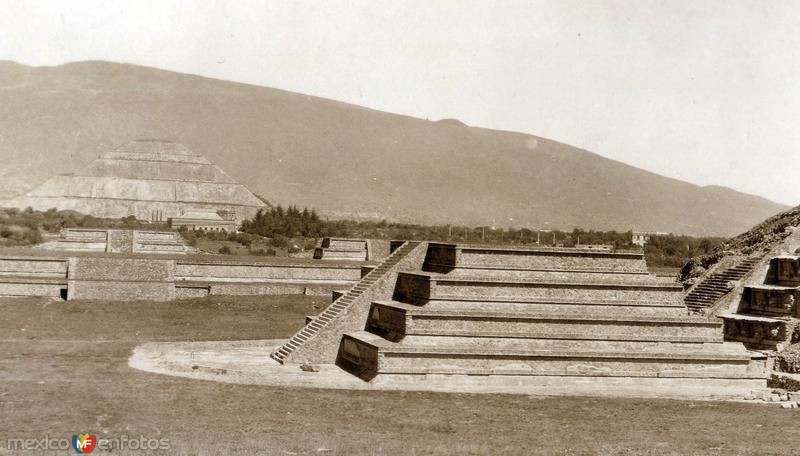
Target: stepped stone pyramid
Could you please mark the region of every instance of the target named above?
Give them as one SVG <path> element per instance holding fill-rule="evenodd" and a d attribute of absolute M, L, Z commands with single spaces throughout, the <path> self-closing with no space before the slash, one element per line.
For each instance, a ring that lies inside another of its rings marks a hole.
<path fill-rule="evenodd" d="M 766 355 L 748 350 L 739 342 L 723 342 L 722 320 L 688 315 L 682 286 L 649 273 L 641 252 L 611 252 L 571 249 L 532 249 L 428 243 L 417 247 L 406 243 L 408 257 L 418 256 L 419 261 L 400 260 L 395 254 L 376 271 L 394 282 L 389 286 L 374 286 L 381 281 L 375 275 L 340 298 L 272 355 L 279 362 L 335 362 L 369 382 L 404 378 L 415 379 L 430 375 L 458 382 L 468 377 L 494 378 L 500 381 L 522 382 L 547 377 L 619 380 L 655 388 L 725 388 L 738 396 L 766 385 L 768 368 Z"/>
<path fill-rule="evenodd" d="M 70 210 L 105 218 L 118 218 L 132 215 L 141 220 L 162 221 L 179 216 L 187 209 L 196 208 L 214 209 L 225 213 L 237 221 L 251 217 L 265 204 L 243 185 L 238 183 L 218 167 L 202 156 L 194 153 L 182 144 L 157 140 L 136 140 L 96 159 L 75 174 L 55 176 L 27 193 L 2 204 L 7 207 Z"/>

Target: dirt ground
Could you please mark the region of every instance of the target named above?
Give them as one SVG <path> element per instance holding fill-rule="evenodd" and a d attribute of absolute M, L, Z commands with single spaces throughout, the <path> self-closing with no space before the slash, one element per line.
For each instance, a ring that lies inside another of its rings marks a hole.
<path fill-rule="evenodd" d="M 8 438 L 69 438 L 80 431 L 94 433 L 99 438 L 169 438 L 170 449 L 160 454 L 199 455 L 240 454 L 585 454 L 800 454 L 800 410 L 745 403 L 626 399 L 610 399 L 392 392 L 315 390 L 226 384 L 150 374 L 128 368 L 127 359 L 135 345 L 149 341 L 175 341 L 286 338 L 302 324 L 304 314 L 317 313 L 327 302 L 326 298 L 301 296 L 221 298 L 165 303 L 54 302 L 38 299 L 0 299 L 0 454 L 19 454 L 5 450 Z M 71 450 L 45 454 L 76 454 Z"/>

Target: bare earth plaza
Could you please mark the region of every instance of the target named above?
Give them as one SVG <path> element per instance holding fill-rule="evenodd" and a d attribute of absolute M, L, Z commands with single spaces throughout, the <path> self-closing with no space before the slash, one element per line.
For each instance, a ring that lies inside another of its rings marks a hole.
<path fill-rule="evenodd" d="M 414 13 L 362 2 L 285 4 L 255 0 L 234 5 L 216 2 L 98 5 L 0 1 L 0 30 L 8 30 L 11 46 L 1 45 L 0 88 L 0 430 L 0 455 L 39 454 L 313 455 L 317 454 L 800 455 L 800 215 L 796 145 L 772 130 L 784 124 L 759 110 L 784 88 L 782 115 L 800 114 L 800 94 L 790 82 L 758 79 L 800 68 L 793 43 L 800 8 L 787 2 L 770 10 L 742 2 L 700 2 L 697 6 L 627 2 L 454 3 L 447 7 L 414 1 Z M 519 131 L 538 127 L 549 133 L 586 129 L 564 140 L 599 148 L 597 153 Z M 61 48 L 24 46 L 45 24 L 64 41 Z M 761 45 L 734 32 L 747 19 L 755 36 L 781 43 L 763 62 Z M 748 133 L 731 148 L 729 132 L 744 125 Z M 569 56 L 579 56 L 575 75 L 560 68 Z M 374 75 L 349 59 L 359 55 L 374 64 Z M 735 111 L 727 94 L 747 92 Z M 519 86 L 508 77 L 517 72 L 533 83 Z M 480 99 L 480 111 L 453 101 Z M 474 90 L 477 82 L 499 85 L 486 93 Z M 767 130 L 780 138 L 755 147 Z M 146 63 L 162 54 L 176 65 Z M 142 14 L 164 21 L 143 28 Z M 353 71 L 347 83 L 335 76 L 346 67 Z M 269 88 L 273 76 L 296 77 Z M 701 118 L 711 104 L 720 112 Z M 611 129 L 621 119 L 632 128 Z M 529 115 L 530 125 L 511 122 Z"/>

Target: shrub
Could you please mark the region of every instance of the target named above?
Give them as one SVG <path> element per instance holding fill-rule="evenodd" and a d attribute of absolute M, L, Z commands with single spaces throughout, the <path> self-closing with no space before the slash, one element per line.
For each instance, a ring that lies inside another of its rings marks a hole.
<path fill-rule="evenodd" d="M 218 251 L 219 254 L 223 254 L 228 255 L 232 254 L 232 252 L 229 246 L 225 245 L 225 246 L 220 247 Z"/>
<path fill-rule="evenodd" d="M 269 245 L 273 247 L 287 247 L 288 245 L 288 240 L 285 236 L 279 235 L 277 235 L 268 241 Z"/>
<path fill-rule="evenodd" d="M 26 231 L 23 236 L 23 238 L 27 243 L 32 244 L 40 244 L 43 240 L 42 235 L 38 229 L 32 229 Z"/>

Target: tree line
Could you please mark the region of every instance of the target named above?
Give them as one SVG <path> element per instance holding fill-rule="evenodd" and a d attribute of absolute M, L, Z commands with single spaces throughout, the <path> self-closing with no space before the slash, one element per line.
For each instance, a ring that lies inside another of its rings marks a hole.
<path fill-rule="evenodd" d="M 253 219 L 244 221 L 241 228 L 243 232 L 270 238 L 299 238 L 340 237 L 382 239 L 425 240 L 445 242 L 534 245 L 572 247 L 583 245 L 607 245 L 619 249 L 639 249 L 632 242 L 632 232 L 587 230 L 576 228 L 570 231 L 558 230 L 533 230 L 526 228 L 500 228 L 485 226 L 474 227 L 458 225 L 430 225 L 397 223 L 385 221 L 322 220 L 314 209 L 305 208 L 301 210 L 292 205 L 285 209 L 279 205 L 266 210 L 260 210 Z M 692 257 L 710 253 L 726 239 L 718 237 L 697 237 L 667 234 L 669 235 L 652 236 L 644 248 L 646 259 L 651 266 L 680 268 Z"/>

